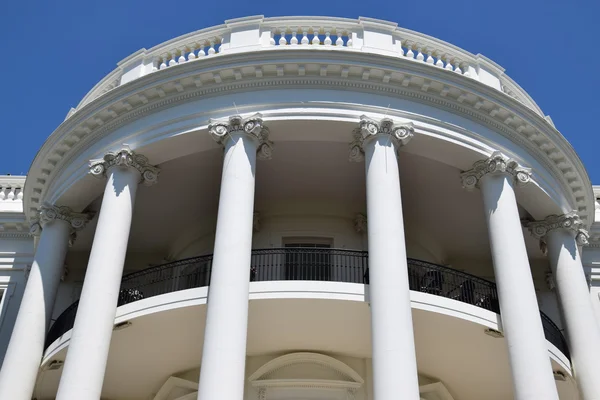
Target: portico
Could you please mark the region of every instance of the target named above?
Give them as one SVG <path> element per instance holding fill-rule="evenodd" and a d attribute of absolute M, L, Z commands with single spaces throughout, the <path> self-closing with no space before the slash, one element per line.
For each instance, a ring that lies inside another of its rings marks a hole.
<path fill-rule="evenodd" d="M 593 218 L 593 197 L 585 170 L 571 148 L 526 93 L 489 60 L 389 23 L 368 19 L 275 19 L 252 17 L 183 37 L 132 56 L 116 83 L 101 82 L 57 130 L 35 160 L 23 194 L 25 214 L 43 227 L 23 304 L 0 376 L 0 389 L 16 400 L 183 399 L 279 400 L 312 386 L 349 399 L 469 400 L 598 398 L 594 375 L 600 338 L 581 262 L 581 248 Z M 556 280 L 558 295 L 546 285 L 549 270 Z"/>

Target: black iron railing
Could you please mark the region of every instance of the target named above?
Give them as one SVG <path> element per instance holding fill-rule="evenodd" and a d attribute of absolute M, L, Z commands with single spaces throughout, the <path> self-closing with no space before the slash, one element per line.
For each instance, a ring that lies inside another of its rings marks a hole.
<path fill-rule="evenodd" d="M 290 280 L 323 281 L 358 283 L 369 284 L 368 253 L 364 251 L 322 248 L 293 248 L 258 249 L 252 251 L 249 279 L 253 281 L 275 281 Z M 495 283 L 457 270 L 423 261 L 408 258 L 408 273 L 410 290 L 442 296 L 473 305 L 499 313 L 499 305 Z M 212 262 L 212 254 L 173 262 L 124 275 L 118 301 L 119 306 L 166 293 L 209 285 Z M 50 344 L 73 327 L 78 303 L 76 302 L 64 311 L 53 324 L 47 336 L 46 345 Z M 546 338 L 569 358 L 569 352 L 566 342 L 560 330 L 545 313 L 541 313 L 542 321 Z"/>

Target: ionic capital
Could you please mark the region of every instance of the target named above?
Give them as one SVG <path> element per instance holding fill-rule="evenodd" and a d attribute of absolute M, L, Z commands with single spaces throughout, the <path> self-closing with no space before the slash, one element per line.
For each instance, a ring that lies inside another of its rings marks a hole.
<path fill-rule="evenodd" d="M 160 171 L 158 167 L 154 166 L 149 163 L 148 158 L 131 150 L 126 144 L 122 149 L 116 152 L 108 152 L 102 159 L 92 160 L 90 162 L 90 173 L 97 177 L 106 177 L 107 172 L 111 167 L 118 166 L 133 168 L 139 172 L 143 183 L 148 186 L 155 184 L 157 182 Z"/>
<path fill-rule="evenodd" d="M 226 121 L 211 120 L 208 128 L 211 135 L 216 142 L 224 146 L 226 141 L 231 133 L 243 133 L 248 135 L 258 141 L 257 154 L 258 158 L 263 159 L 271 159 L 272 155 L 273 143 L 269 139 L 269 132 L 268 127 L 264 126 L 261 113 L 257 113 L 249 117 L 244 118 L 239 115 L 232 116 Z"/>
<path fill-rule="evenodd" d="M 63 206 L 57 206 L 46 203 L 39 208 L 37 218 L 32 221 L 30 228 L 30 234 L 36 236 L 40 235 L 45 225 L 53 221 L 57 220 L 66 222 L 69 226 L 71 235 L 70 242 L 74 241 L 76 232 L 84 228 L 92 217 L 92 214 L 78 213 L 73 212 L 69 207 Z"/>
<path fill-rule="evenodd" d="M 359 126 L 353 132 L 354 139 L 350 144 L 350 161 L 360 162 L 364 160 L 364 142 L 378 135 L 387 135 L 394 143 L 397 149 L 405 145 L 411 140 L 414 135 L 414 127 L 412 123 L 400 124 L 395 123 L 391 118 L 384 118 L 379 121 L 371 119 L 363 115 L 360 118 Z"/>
<path fill-rule="evenodd" d="M 468 190 L 472 190 L 478 186 L 482 178 L 488 174 L 507 174 L 512 176 L 516 183 L 522 185 L 528 183 L 531 179 L 531 169 L 521 166 L 515 161 L 498 151 L 495 151 L 488 159 L 478 161 L 474 163 L 472 169 L 466 171 L 460 174 L 463 187 Z"/>
<path fill-rule="evenodd" d="M 584 224 L 576 212 L 574 211 L 561 215 L 551 215 L 540 221 L 530 221 L 524 222 L 525 227 L 527 227 L 532 235 L 541 240 L 543 250 L 545 247 L 546 235 L 553 230 L 562 229 L 568 230 L 574 232 L 577 244 L 581 246 L 588 244 L 589 236 L 587 230 L 583 229 Z"/>

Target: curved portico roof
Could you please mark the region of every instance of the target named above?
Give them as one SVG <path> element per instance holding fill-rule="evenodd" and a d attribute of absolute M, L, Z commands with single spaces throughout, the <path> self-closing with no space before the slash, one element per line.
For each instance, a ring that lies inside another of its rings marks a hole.
<path fill-rule="evenodd" d="M 52 133 L 33 161 L 24 190 L 24 210 L 30 218 L 44 201 L 57 202 L 86 172 L 83 167 L 91 147 L 100 152 L 115 144 L 102 142 L 108 135 L 143 117 L 195 99 L 270 89 L 332 89 L 385 95 L 425 104 L 462 116 L 497 132 L 530 154 L 556 183 L 549 197 L 561 197 L 556 204 L 565 212 L 576 210 L 588 226 L 593 222 L 595 200 L 587 173 L 573 148 L 525 91 L 507 76 L 502 68 L 482 55 L 475 55 L 438 39 L 398 27 L 395 23 L 366 18 L 352 19 L 321 17 L 286 17 L 268 18 L 253 16 L 227 21 L 221 25 L 180 36 L 149 49 L 142 49 L 118 63 L 118 67 L 98 83 L 67 116 L 66 120 Z M 266 105 L 265 120 L 278 117 Z"/>

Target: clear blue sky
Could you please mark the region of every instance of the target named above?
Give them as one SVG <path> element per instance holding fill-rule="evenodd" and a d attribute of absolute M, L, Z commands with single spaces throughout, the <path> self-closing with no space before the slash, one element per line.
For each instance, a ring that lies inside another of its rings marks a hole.
<path fill-rule="evenodd" d="M 105 1 L 71 0 L 5 0 L 0 2 L 0 74 L 2 94 L 0 98 L 0 129 L 1 141 L 0 174 L 26 174 L 36 153 L 48 136 L 63 120 L 67 112 L 106 74 L 115 68 L 118 61 L 142 47 L 148 48 L 178 35 L 221 23 L 226 19 L 259 14 L 267 16 L 298 15 L 319 15 L 355 18 L 365 16 L 393 21 L 404 27 L 437 37 L 475 53 L 482 53 L 503 66 L 512 78 L 527 90 L 575 148 L 587 168 L 593 183 L 600 184 L 600 166 L 596 161 L 600 145 L 600 138 L 597 133 L 600 110 L 600 52 L 598 48 L 600 41 L 600 0 L 575 0 L 465 1 L 455 0 L 435 1 L 357 0 L 335 1 L 273 1 L 255 0 L 203 1 L 109 0 Z"/>

